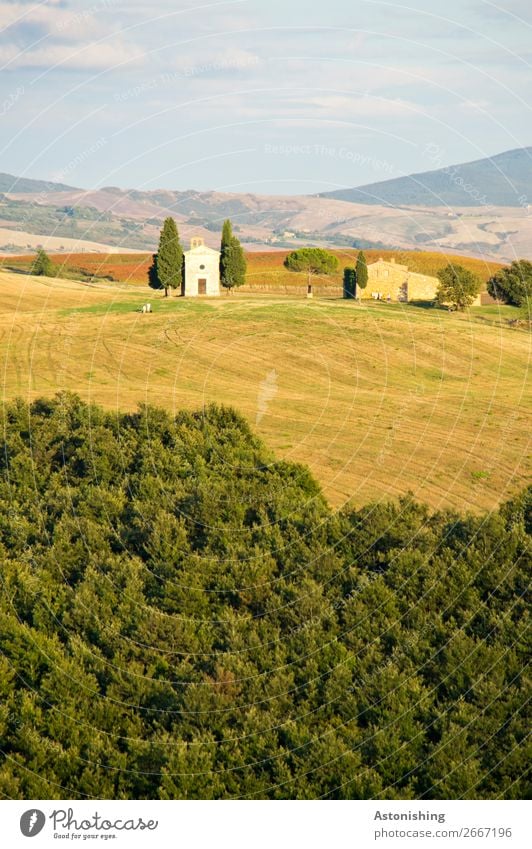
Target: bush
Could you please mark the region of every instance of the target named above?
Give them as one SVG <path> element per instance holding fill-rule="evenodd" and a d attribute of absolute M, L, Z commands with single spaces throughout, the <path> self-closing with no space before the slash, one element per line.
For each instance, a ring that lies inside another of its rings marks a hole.
<path fill-rule="evenodd" d="M 526 260 L 515 261 L 509 266 L 503 268 L 492 276 L 488 282 L 487 287 L 489 294 L 496 299 L 515 306 L 526 306 L 527 302 L 532 299 L 532 263 Z"/>
<path fill-rule="evenodd" d="M 437 275 L 440 281 L 436 296 L 438 302 L 442 305 L 447 305 L 462 311 L 471 305 L 480 292 L 481 284 L 480 279 L 472 272 L 457 264 L 449 264 L 439 271 Z"/>
<path fill-rule="evenodd" d="M 288 254 L 284 262 L 285 267 L 291 271 L 307 273 L 310 279 L 310 275 L 328 275 L 337 271 L 339 263 L 337 258 L 332 254 L 325 250 L 318 248 L 301 248 Z"/>
<path fill-rule="evenodd" d="M 31 267 L 31 274 L 38 276 L 54 277 L 55 275 L 54 268 L 50 259 L 44 249 L 39 249 Z"/>
<path fill-rule="evenodd" d="M 333 514 L 307 468 L 274 460 L 237 412 L 217 405 L 175 417 L 149 406 L 127 415 L 87 406 L 71 394 L 27 405 L 20 400 L 3 408 L 4 449 L 0 455 L 0 548 L 2 555 L 1 629 L 2 751 L 0 791 L 11 798 L 90 798 L 440 798 L 526 798 L 526 575 L 530 495 L 484 517 L 432 514 L 412 499 Z"/>

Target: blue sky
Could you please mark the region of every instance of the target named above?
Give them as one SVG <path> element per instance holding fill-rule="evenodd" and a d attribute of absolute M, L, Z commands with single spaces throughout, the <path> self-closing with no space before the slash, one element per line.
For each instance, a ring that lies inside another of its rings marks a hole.
<path fill-rule="evenodd" d="M 85 0 L 49 0 L 42 2 L 0 2 L 0 171 L 61 181 L 86 188 L 110 185 L 148 189 L 163 188 L 294 194 L 344 188 L 481 157 L 532 143 L 532 116 L 529 100 L 532 53 L 532 13 L 529 0 L 508 0 L 498 3 L 470 0 L 408 0 L 407 4 L 366 0 L 235 0 L 220 2 Z"/>

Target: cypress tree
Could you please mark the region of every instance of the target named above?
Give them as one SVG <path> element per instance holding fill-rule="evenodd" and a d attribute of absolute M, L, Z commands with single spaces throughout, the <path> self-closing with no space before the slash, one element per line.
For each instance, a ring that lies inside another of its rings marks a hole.
<path fill-rule="evenodd" d="M 157 265 L 158 255 L 153 253 L 152 258 L 152 263 L 148 271 L 148 276 L 149 286 L 154 289 L 158 290 L 162 288 L 161 284 L 159 280 L 157 269 Z"/>
<path fill-rule="evenodd" d="M 170 217 L 165 219 L 160 236 L 156 262 L 154 264 L 158 280 L 161 288 L 164 288 L 166 298 L 170 288 L 181 288 L 182 282 L 183 250 L 179 238 L 177 227 L 173 218 Z"/>
<path fill-rule="evenodd" d="M 344 292 L 344 298 L 351 299 L 356 298 L 356 269 L 347 266 L 344 270 L 343 286 Z"/>
<path fill-rule="evenodd" d="M 220 276 L 222 285 L 230 291 L 232 288 L 242 286 L 245 282 L 246 277 L 247 265 L 243 249 L 237 237 L 233 235 L 231 220 L 226 220 L 223 224 L 221 245 L 220 268 Z"/>
<path fill-rule="evenodd" d="M 360 251 L 357 258 L 356 269 L 356 286 L 362 290 L 366 289 L 368 281 L 368 276 L 367 263 L 365 255 L 363 251 Z"/>
<path fill-rule="evenodd" d="M 222 257 L 225 250 L 230 244 L 233 237 L 232 225 L 231 221 L 228 219 L 224 221 L 222 230 L 221 247 Z"/>

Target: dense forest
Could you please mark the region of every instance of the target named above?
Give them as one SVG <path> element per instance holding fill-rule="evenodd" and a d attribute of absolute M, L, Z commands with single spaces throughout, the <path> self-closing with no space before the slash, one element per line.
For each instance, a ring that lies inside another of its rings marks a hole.
<path fill-rule="evenodd" d="M 67 393 L 50 400 L 11 403 L 3 411 L 4 446 L 0 484 L 1 623 L 0 628 L 0 794 L 2 798 L 383 798 L 388 799 L 523 798 L 527 797 L 526 634 L 527 541 L 531 530 L 530 491 L 485 517 L 430 512 L 411 498 L 333 513 L 306 468 L 274 459 L 235 411 L 217 406 L 175 416 L 147 406 L 132 414 L 102 411 Z"/>

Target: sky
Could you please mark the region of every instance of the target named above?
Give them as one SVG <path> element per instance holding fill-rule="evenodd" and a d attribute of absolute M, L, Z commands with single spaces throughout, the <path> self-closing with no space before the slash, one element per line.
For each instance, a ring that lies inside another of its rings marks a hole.
<path fill-rule="evenodd" d="M 170 0 L 49 0 L 41 2 L 0 2 L 0 171 L 88 188 L 111 186 L 146 190 L 159 188 L 273 194 L 309 194 L 365 184 L 488 156 L 532 143 L 532 111 L 529 102 L 532 54 L 532 5 L 529 0 L 445 0 L 410 0 L 406 3 L 375 0 L 235 0 L 213 2 Z"/>

